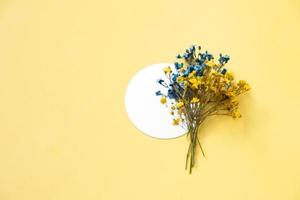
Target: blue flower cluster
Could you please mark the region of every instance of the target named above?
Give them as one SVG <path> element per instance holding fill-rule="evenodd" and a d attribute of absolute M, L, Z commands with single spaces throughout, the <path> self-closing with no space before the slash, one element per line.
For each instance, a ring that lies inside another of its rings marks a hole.
<path fill-rule="evenodd" d="M 164 87 L 168 89 L 167 94 L 168 95 L 164 95 L 160 90 L 155 92 L 155 95 L 158 96 L 166 96 L 170 99 L 178 99 L 179 97 L 177 93 L 175 91 L 175 87 L 176 87 L 174 83 L 175 81 L 173 83 L 167 84 L 163 79 L 159 79 L 157 82 Z M 179 92 L 182 93 L 183 91 L 183 86 L 182 88 L 179 84 L 177 87 Z"/>
<path fill-rule="evenodd" d="M 159 96 L 161 95 L 166 96 L 170 99 L 176 99 L 179 97 L 175 91 L 184 91 L 184 86 L 182 82 L 180 83 L 178 82 L 178 78 L 185 78 L 189 76 L 189 74 L 195 71 L 194 74 L 197 76 L 203 76 L 204 70 L 207 66 L 206 62 L 214 59 L 213 55 L 207 51 L 203 53 L 200 52 L 201 48 L 200 46 L 193 45 L 189 48 L 187 48 L 183 54 L 178 54 L 176 57 L 179 61 L 174 63 L 176 71 L 169 74 L 170 82 L 169 86 L 164 80 L 160 79 L 158 81 L 163 87 L 168 88 L 168 94 L 164 95 L 161 91 L 157 91 L 155 95 Z M 220 66 L 225 65 L 230 59 L 228 55 L 224 55 L 220 54 L 218 59 Z M 224 68 L 223 67 L 219 73 L 226 74 L 227 70 Z"/>
<path fill-rule="evenodd" d="M 213 55 L 209 53 L 206 51 L 203 53 L 196 53 L 196 46 L 193 44 L 190 48 L 186 49 L 185 53 L 181 56 L 179 53 L 177 56 L 178 60 L 183 58 L 189 64 L 182 74 L 178 71 L 182 68 L 184 64 L 183 63 L 175 62 L 174 65 L 177 72 L 171 74 L 171 80 L 175 82 L 180 75 L 184 76 L 182 77 L 187 77 L 191 72 L 195 71 L 197 76 L 201 76 L 203 75 L 203 71 L 206 66 L 205 67 L 205 62 L 214 59 Z M 220 63 L 225 63 L 230 59 L 227 55 L 223 57 L 221 53 L 220 56 L 220 60 L 219 58 Z M 199 51 L 201 50 L 201 46 L 198 46 Z"/>

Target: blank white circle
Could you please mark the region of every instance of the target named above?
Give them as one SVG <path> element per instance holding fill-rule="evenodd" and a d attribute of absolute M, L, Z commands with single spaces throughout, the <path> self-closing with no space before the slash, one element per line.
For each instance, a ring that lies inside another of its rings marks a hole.
<path fill-rule="evenodd" d="M 166 95 L 167 89 L 157 83 L 157 80 L 161 78 L 168 82 L 165 77 L 163 70 L 164 67 L 169 66 L 174 69 L 174 65 L 167 63 L 161 63 L 159 64 L 154 64 L 146 67 L 138 72 L 130 81 L 127 88 L 125 96 L 125 105 L 127 113 L 129 118 L 135 126 L 137 128 L 146 135 L 151 136 L 156 138 L 165 139 L 175 138 L 184 135 L 186 132 L 184 128 L 180 126 L 176 126 L 172 125 L 173 116 L 170 114 L 170 110 L 167 106 L 160 103 L 160 96 L 156 96 L 155 92 L 159 90 Z"/>

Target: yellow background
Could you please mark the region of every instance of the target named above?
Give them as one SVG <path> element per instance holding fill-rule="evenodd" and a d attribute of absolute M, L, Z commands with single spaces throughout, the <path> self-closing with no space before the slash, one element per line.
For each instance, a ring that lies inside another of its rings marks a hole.
<path fill-rule="evenodd" d="M 255 200 L 300 200 L 300 159 L 299 104 L 300 4 L 299 0 L 253 0 L 249 1 L 233 0 L 226 1 L 194 0 L 153 0 L 149 1 L 135 0 L 122 1 L 110 0 L 88 0 L 82 1 L 60 0 L 0 0 L 0 200 L 61 200 L 110 199 L 151 200 L 156 199 Z M 225 117 L 215 117 L 208 120 L 201 129 L 201 140 L 208 158 L 198 157 L 196 168 L 191 176 L 183 169 L 188 143 L 185 137 L 172 140 L 157 140 L 141 134 L 127 118 L 123 102 L 126 86 L 132 76 L 146 65 L 162 62 L 173 62 L 175 55 L 192 44 L 198 44 L 216 54 L 220 52 L 228 54 L 232 57 L 228 67 L 234 71 L 237 78 L 249 81 L 254 89 L 249 94 L 240 98 L 243 118 L 236 120 Z"/>

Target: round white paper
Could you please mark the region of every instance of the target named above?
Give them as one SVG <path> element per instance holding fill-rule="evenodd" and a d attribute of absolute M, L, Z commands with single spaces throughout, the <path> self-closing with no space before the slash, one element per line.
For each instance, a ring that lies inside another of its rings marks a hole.
<path fill-rule="evenodd" d="M 164 139 L 175 138 L 185 134 L 186 132 L 182 126 L 176 126 L 172 125 L 173 118 L 170 114 L 170 109 L 164 105 L 160 103 L 160 96 L 156 96 L 155 92 L 159 90 L 166 94 L 167 89 L 157 83 L 157 79 L 161 78 L 167 81 L 163 72 L 163 68 L 167 66 L 174 68 L 173 64 L 166 63 L 157 64 L 151 65 L 141 70 L 130 80 L 125 96 L 125 104 L 127 113 L 129 118 L 136 127 L 145 134 L 157 138 Z"/>

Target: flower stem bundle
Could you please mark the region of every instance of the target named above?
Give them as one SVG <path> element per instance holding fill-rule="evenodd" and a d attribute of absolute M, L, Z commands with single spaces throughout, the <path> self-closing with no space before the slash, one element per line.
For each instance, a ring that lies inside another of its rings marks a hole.
<path fill-rule="evenodd" d="M 164 68 L 164 72 L 168 80 L 159 79 L 158 83 L 164 87 L 166 92 L 157 91 L 155 95 L 161 96 L 160 103 L 167 105 L 170 109 L 170 114 L 174 116 L 172 125 L 179 125 L 187 129 L 187 136 L 190 141 L 186 158 L 186 168 L 191 173 L 195 164 L 196 150 L 198 146 L 205 157 L 205 154 L 198 137 L 198 131 L 199 127 L 207 117 L 215 115 L 223 115 L 232 116 L 234 119 L 242 117 L 238 110 L 238 105 L 237 96 L 238 96 L 250 90 L 250 85 L 244 80 L 236 81 L 232 72 L 227 70 L 225 66 L 229 60 L 229 56 L 220 54 L 218 59 L 216 62 L 213 55 L 207 52 L 201 52 L 201 47 L 193 45 L 182 54 L 177 54 L 177 60 L 174 64 L 175 70 L 168 66 Z"/>

